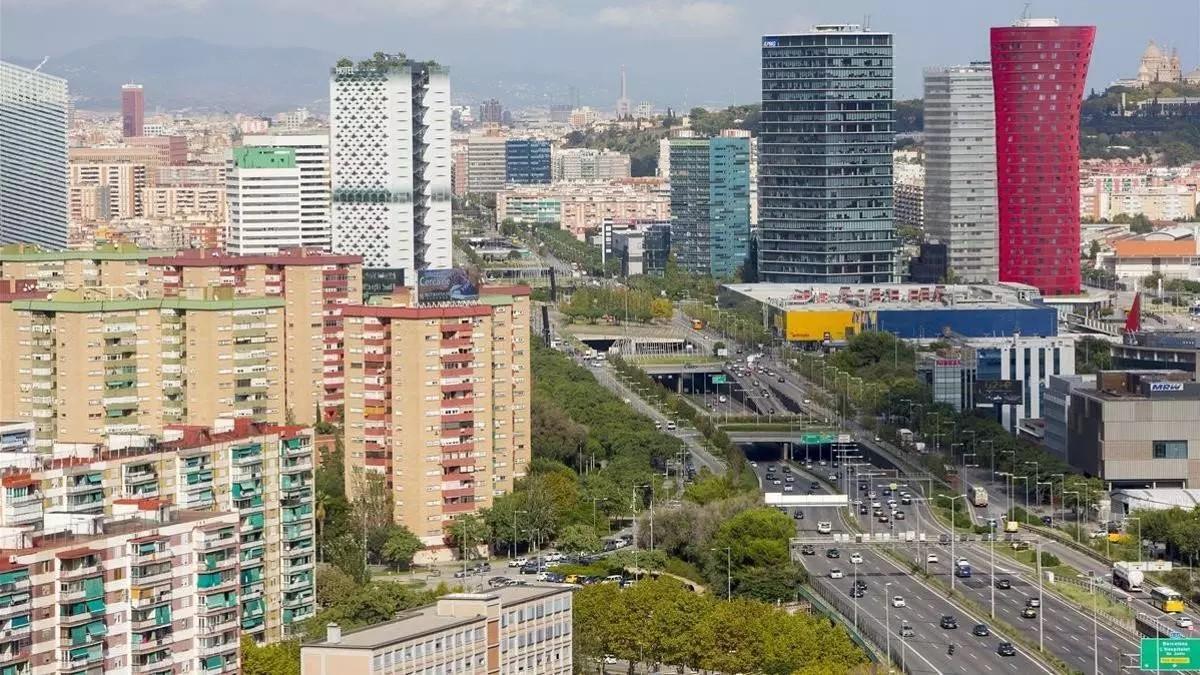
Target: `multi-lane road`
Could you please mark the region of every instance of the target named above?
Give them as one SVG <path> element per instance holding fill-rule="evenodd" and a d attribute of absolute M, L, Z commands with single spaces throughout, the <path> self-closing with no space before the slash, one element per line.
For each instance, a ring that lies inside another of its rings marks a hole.
<path fill-rule="evenodd" d="M 828 536 L 829 544 L 815 546 L 814 554 L 800 556 L 812 583 L 823 585 L 844 597 L 843 613 L 847 605 L 854 606 L 859 624 L 867 634 L 884 638 L 883 649 L 890 633 L 893 658 L 912 673 L 944 674 L 953 673 L 1051 673 L 1049 669 L 1017 645 L 1013 657 L 998 654 L 999 643 L 1006 639 L 990 629 L 990 636 L 983 637 L 972 635 L 975 624 L 987 624 L 986 619 L 948 600 L 943 592 L 913 576 L 908 569 L 869 544 L 836 543 Z M 795 519 L 796 506 L 786 509 L 796 524 L 799 538 L 821 539 L 817 523 L 830 522 L 834 534 L 850 532 L 837 507 L 803 506 L 803 520 Z M 792 475 L 796 476 L 794 494 L 806 494 L 815 477 L 803 471 L 800 464 L 791 463 Z M 756 469 L 765 492 L 781 492 L 783 486 L 775 486 L 765 481 L 767 462 L 759 462 Z M 958 629 L 943 629 L 940 624 L 942 616 L 954 616 L 958 623 Z M 851 589 L 860 581 L 867 585 L 861 598 L 851 598 Z M 818 482 L 817 494 L 828 494 L 832 490 L 823 482 Z M 829 548 L 838 548 L 839 558 L 827 558 Z M 903 597 L 903 606 L 893 607 L 894 596 Z M 851 563 L 851 555 L 861 555 L 862 563 Z M 845 575 L 837 579 L 830 578 L 834 569 Z M 911 629 L 911 637 L 901 635 L 905 626 Z M 943 561 L 949 558 L 948 552 L 942 552 Z M 950 653 L 950 644 L 955 646 L 954 654 Z"/>

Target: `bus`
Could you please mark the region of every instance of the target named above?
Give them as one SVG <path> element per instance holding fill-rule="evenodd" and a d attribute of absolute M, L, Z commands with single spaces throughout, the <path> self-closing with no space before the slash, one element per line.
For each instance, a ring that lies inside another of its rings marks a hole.
<path fill-rule="evenodd" d="M 973 486 L 970 493 L 972 504 L 976 507 L 984 507 L 988 506 L 988 494 L 985 488 L 981 486 Z"/>
<path fill-rule="evenodd" d="M 1176 613 L 1183 612 L 1185 608 L 1182 595 L 1178 592 L 1168 587 L 1162 586 L 1151 589 L 1150 594 L 1151 599 L 1150 603 L 1161 611 L 1168 613 Z"/>

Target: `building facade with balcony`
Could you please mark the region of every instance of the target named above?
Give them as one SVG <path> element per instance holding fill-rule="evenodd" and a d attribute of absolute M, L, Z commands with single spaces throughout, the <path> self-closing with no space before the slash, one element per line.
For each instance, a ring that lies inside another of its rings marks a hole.
<path fill-rule="evenodd" d="M 367 480 L 383 480 L 393 497 L 395 522 L 409 528 L 426 546 L 426 557 L 449 557 L 444 531 L 459 514 L 472 513 L 491 505 L 494 496 L 512 491 L 514 481 L 525 475 L 530 457 L 530 408 L 531 383 L 529 333 L 530 305 L 528 287 L 484 288 L 477 301 L 421 305 L 411 301 L 406 288 L 377 304 L 346 308 L 347 382 L 345 469 L 348 496 L 362 491 Z"/>
<path fill-rule="evenodd" d="M 545 584 L 507 587 L 485 593 L 456 593 L 440 597 L 436 604 L 405 613 L 392 621 L 343 634 L 337 624 L 330 624 L 325 639 L 303 644 L 301 650 L 301 675 L 330 675 L 348 673 L 534 673 L 541 675 L 566 675 L 573 672 L 573 590 L 570 586 Z"/>

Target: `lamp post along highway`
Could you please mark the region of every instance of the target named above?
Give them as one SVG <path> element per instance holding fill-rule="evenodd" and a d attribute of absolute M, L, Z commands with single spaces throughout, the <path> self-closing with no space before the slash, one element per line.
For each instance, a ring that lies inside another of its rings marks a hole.
<path fill-rule="evenodd" d="M 1064 503 L 1064 509 L 1065 507 L 1065 494 L 1071 494 L 1075 496 L 1077 500 L 1076 517 L 1076 539 L 1077 543 L 1081 543 L 1081 526 L 1080 522 L 1078 504 L 1080 493 L 1074 490 L 1063 490 L 1062 492 Z"/>
<path fill-rule="evenodd" d="M 1041 541 L 1036 541 L 1036 569 L 1038 577 L 1038 620 L 1039 642 L 1039 651 L 1044 652 L 1044 611 L 1045 609 L 1043 595 L 1043 579 Z"/>
<path fill-rule="evenodd" d="M 951 508 L 951 522 L 950 535 L 951 553 L 950 570 L 951 592 L 955 590 L 955 577 L 954 570 L 958 560 L 955 553 L 955 543 L 957 536 L 955 518 L 955 501 L 961 498 L 965 502 L 968 498 L 966 494 L 952 496 L 942 495 L 946 497 L 950 500 Z"/>
<path fill-rule="evenodd" d="M 892 584 L 891 582 L 884 583 L 885 617 L 886 647 L 886 651 L 889 665 L 889 674 L 891 671 L 890 665 L 892 662 L 892 655 L 890 649 L 890 640 L 891 636 L 890 627 L 890 613 L 891 599 L 889 589 Z"/>

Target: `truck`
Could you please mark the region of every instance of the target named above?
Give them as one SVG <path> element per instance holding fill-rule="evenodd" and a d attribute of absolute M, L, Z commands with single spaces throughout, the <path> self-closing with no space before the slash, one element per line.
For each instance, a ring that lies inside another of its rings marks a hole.
<path fill-rule="evenodd" d="M 1133 563 L 1123 561 L 1119 561 L 1114 563 L 1112 570 L 1113 585 L 1131 592 L 1141 592 L 1144 579 L 1144 574 L 1142 570 Z"/>
<path fill-rule="evenodd" d="M 925 442 L 918 441 L 913 444 L 914 449 L 917 453 L 922 454 L 926 453 L 927 447 Z"/>
<path fill-rule="evenodd" d="M 701 330 L 705 328 L 705 322 L 700 319 L 691 319 L 691 325 L 694 330 Z"/>
<path fill-rule="evenodd" d="M 970 493 L 972 504 L 976 507 L 984 507 L 988 506 L 988 494 L 985 488 L 977 485 L 972 487 Z"/>
<path fill-rule="evenodd" d="M 898 430 L 898 435 L 901 445 L 908 447 L 913 441 L 914 436 L 913 431 L 906 428 L 902 428 Z"/>

